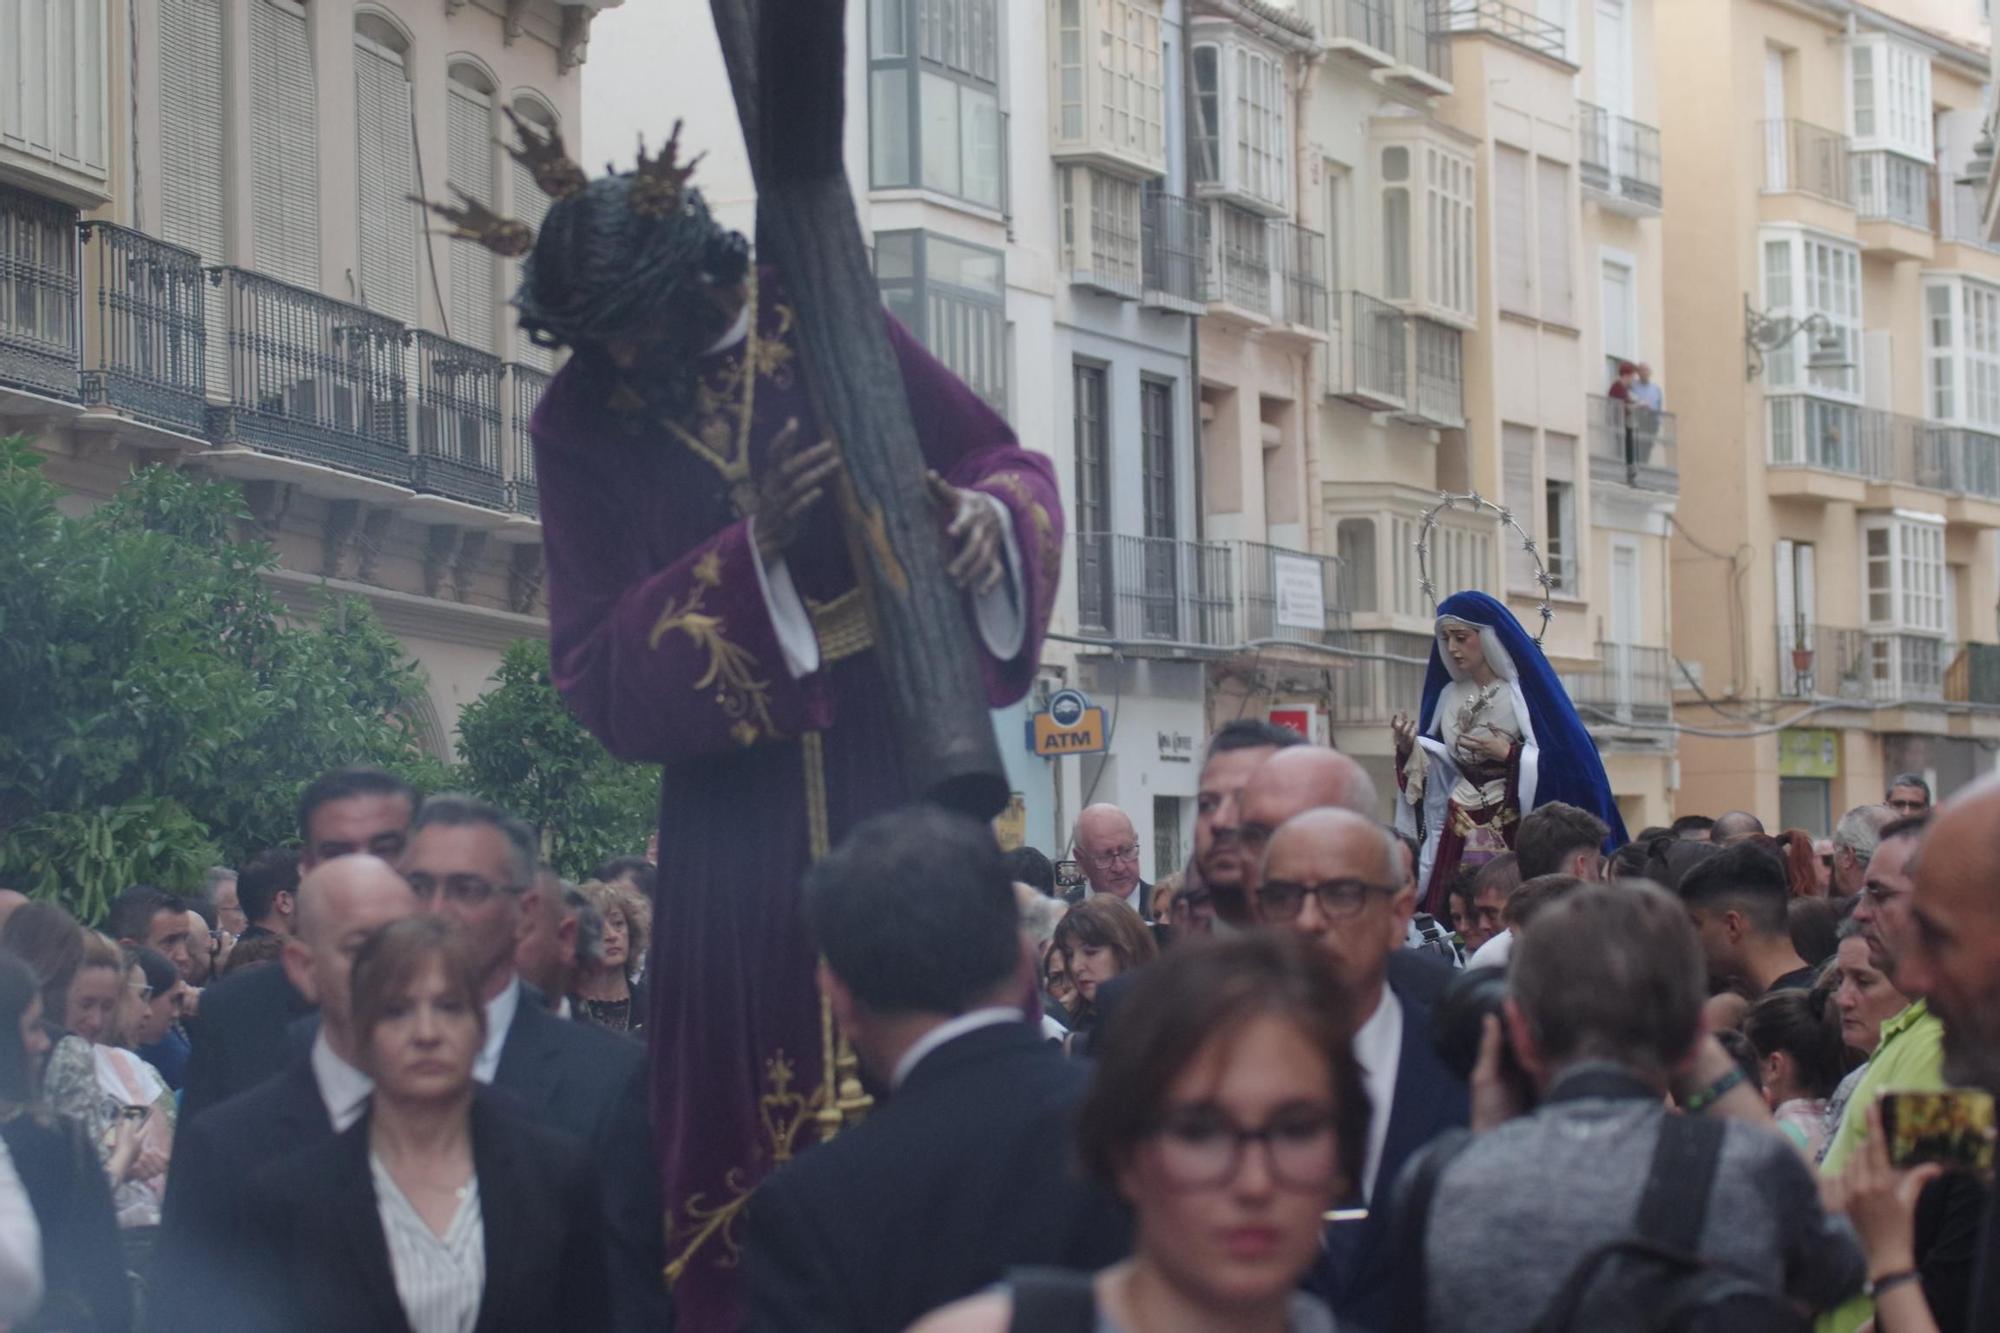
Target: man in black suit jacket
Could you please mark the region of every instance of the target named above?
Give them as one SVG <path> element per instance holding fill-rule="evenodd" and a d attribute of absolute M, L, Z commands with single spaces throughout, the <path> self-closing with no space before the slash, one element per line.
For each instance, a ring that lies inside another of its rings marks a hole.
<path fill-rule="evenodd" d="M 488 1021 L 487 1042 L 473 1070 L 476 1078 L 512 1095 L 540 1122 L 584 1140 L 599 1173 L 607 1211 L 616 1328 L 631 1333 L 656 1333 L 673 1325 L 672 1305 L 664 1284 L 665 1240 L 661 1182 L 649 1119 L 649 1095 L 643 1047 L 603 1029 L 558 1019 L 516 973 L 516 947 L 527 913 L 537 909 L 538 867 L 533 831 L 486 802 L 458 796 L 434 796 L 419 807 L 400 868 L 424 909 L 449 919 L 463 932 L 482 978 Z"/>
<path fill-rule="evenodd" d="M 204 993 L 180 1111 L 182 1126 L 213 1106 L 276 1077 L 298 1052 L 289 1030 L 314 1006 L 283 969 L 258 968 L 213 985 Z M 301 797 L 298 820 L 302 844 L 297 866 L 301 880 L 322 864 L 345 855 L 365 852 L 392 862 L 402 851 L 416 805 L 415 791 L 405 781 L 380 769 L 350 768 L 326 773 L 309 785 Z M 257 874 L 277 873 L 279 866 L 258 860 Z"/>
<path fill-rule="evenodd" d="M 1121 1205 L 1070 1172 L 1067 1120 L 1087 1081 L 1023 1017 L 1034 981 L 1004 863 L 986 825 L 924 807 L 864 822 L 810 877 L 805 895 L 809 926 L 824 957 L 820 985 L 867 1071 L 891 1093 L 864 1121 L 778 1170 L 750 1197 L 744 1236 L 745 1282 L 752 1333 L 896 1333 L 933 1308 L 974 1293 L 1016 1266 L 1051 1265 L 1087 1270 L 1113 1263 L 1129 1250 L 1129 1222 Z"/>
<path fill-rule="evenodd" d="M 265 1165 L 332 1136 L 361 1115 L 370 1082 L 358 1069 L 348 1014 L 348 977 L 353 953 L 343 945 L 417 911 L 417 900 L 399 874 L 374 856 L 352 856 L 327 864 L 301 882 L 296 935 L 288 942 L 281 967 L 263 970 L 289 977 L 289 985 L 309 1002 L 318 1001 L 322 1023 L 278 1076 L 210 1108 L 198 1120 L 183 1119 L 177 1134 L 154 1265 L 158 1274 L 149 1303 L 152 1333 L 233 1333 L 247 1317 L 226 1298 L 257 1238 L 248 1234 L 241 1208 L 243 1182 Z"/>
<path fill-rule="evenodd" d="M 1088 896 L 1109 895 L 1127 902 L 1149 923 L 1154 920 L 1151 898 L 1152 886 L 1140 877 L 1140 846 L 1131 819 L 1116 805 L 1102 803 L 1085 808 L 1078 816 L 1073 833 L 1073 850 L 1086 881 L 1065 895 L 1073 905 Z"/>
<path fill-rule="evenodd" d="M 1371 1102 L 1370 1134 L 1359 1192 L 1330 1215 L 1323 1256 L 1305 1285 L 1326 1300 L 1343 1328 L 1385 1330 L 1413 1255 L 1396 1254 L 1388 1243 L 1389 1207 L 1397 1175 L 1409 1157 L 1441 1132 L 1468 1123 L 1468 1089 L 1441 1063 L 1430 1041 L 1430 1008 L 1398 983 L 1389 961 L 1401 950 L 1414 903 L 1414 890 L 1401 872 L 1401 849 L 1393 834 L 1369 818 L 1346 809 L 1318 808 L 1290 817 L 1270 837 L 1251 904 L 1262 924 L 1292 930 L 1335 959 L 1353 992 L 1357 1012 L 1367 1016 L 1355 1034 L 1354 1049 Z"/>

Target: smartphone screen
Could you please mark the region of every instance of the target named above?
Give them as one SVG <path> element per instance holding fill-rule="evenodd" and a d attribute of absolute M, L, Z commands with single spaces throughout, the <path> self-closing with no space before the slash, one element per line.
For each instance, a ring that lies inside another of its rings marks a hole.
<path fill-rule="evenodd" d="M 1901 1168 L 1930 1162 L 1980 1174 L 1990 1173 L 1994 1160 L 1995 1132 L 1995 1104 L 1991 1095 L 1980 1091 L 1958 1090 L 1937 1092 L 1888 1092 L 1881 1097 L 1881 1112 L 1891 1164 Z"/>
<path fill-rule="evenodd" d="M 1057 887 L 1064 889 L 1073 887 L 1084 882 L 1084 877 L 1077 860 L 1070 859 L 1057 861 L 1054 866 Z"/>

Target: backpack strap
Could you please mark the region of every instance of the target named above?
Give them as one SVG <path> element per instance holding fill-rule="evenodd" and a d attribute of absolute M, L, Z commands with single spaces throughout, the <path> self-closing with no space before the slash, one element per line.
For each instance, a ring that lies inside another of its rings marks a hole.
<path fill-rule="evenodd" d="M 1631 1254 L 1653 1259 L 1667 1266 L 1690 1270 L 1699 1267 L 1698 1243 L 1723 1142 L 1725 1126 L 1718 1120 L 1670 1114 L 1664 1116 L 1636 1215 L 1633 1233 L 1589 1251 L 1577 1264 L 1533 1326 L 1533 1333 L 1559 1333 L 1574 1328 L 1586 1296 L 1602 1269 L 1617 1256 Z"/>
<path fill-rule="evenodd" d="M 1012 1316 L 1009 1327 L 1010 1333 L 1094 1333 L 1098 1321 L 1093 1274 L 1050 1268 L 1024 1268 L 1011 1271 L 1006 1279 L 1012 1294 Z"/>
<path fill-rule="evenodd" d="M 1457 1127 L 1440 1135 L 1408 1166 L 1394 1204 L 1389 1231 L 1390 1252 L 1402 1259 L 1406 1279 L 1399 1285 L 1397 1328 L 1419 1330 L 1427 1328 L 1427 1276 L 1425 1258 L 1428 1223 L 1444 1170 L 1473 1143 L 1472 1131 Z"/>

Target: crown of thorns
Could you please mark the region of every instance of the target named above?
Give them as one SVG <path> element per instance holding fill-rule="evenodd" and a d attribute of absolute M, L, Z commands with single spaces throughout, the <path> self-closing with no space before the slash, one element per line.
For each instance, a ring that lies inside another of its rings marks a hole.
<path fill-rule="evenodd" d="M 409 198 L 447 223 L 453 239 L 469 240 L 505 258 L 520 259 L 533 251 L 536 230 L 527 223 L 502 216 L 455 185 L 446 184 L 458 201 L 444 204 L 412 194 Z M 590 184 L 587 174 L 566 152 L 559 130 L 542 130 L 507 107 L 503 109 L 516 134 L 518 143 L 503 146 L 512 158 L 528 170 L 538 187 L 553 201 L 560 201 L 583 192 Z M 643 217 L 665 219 L 681 210 L 688 193 L 688 182 L 704 153 L 683 164 L 678 159 L 682 122 L 678 121 L 659 155 L 648 156 L 643 135 L 639 139 L 637 165 L 629 197 L 632 212 Z M 619 175 L 614 164 L 607 164 L 607 175 Z"/>

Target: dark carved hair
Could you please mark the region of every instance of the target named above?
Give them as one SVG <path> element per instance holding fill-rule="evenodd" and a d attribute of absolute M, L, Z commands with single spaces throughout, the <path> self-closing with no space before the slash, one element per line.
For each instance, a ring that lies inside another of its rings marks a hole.
<path fill-rule="evenodd" d="M 1523 817 L 1517 831 L 1515 849 L 1523 881 L 1557 872 L 1566 858 L 1579 850 L 1597 851 L 1610 833 L 1608 825 L 1589 811 L 1563 802 L 1550 802 L 1536 808 Z"/>
<path fill-rule="evenodd" d="M 1028 884 L 1043 895 L 1053 897 L 1056 892 L 1054 867 L 1049 858 L 1037 848 L 1025 846 L 1005 854 L 1009 876 L 1013 881 Z"/>
<path fill-rule="evenodd" d="M 185 914 L 189 906 L 183 898 L 158 887 L 149 885 L 136 885 L 125 890 L 113 900 L 106 914 L 104 929 L 115 939 L 145 943 L 153 918 L 160 913 Z"/>
<path fill-rule="evenodd" d="M 1293 729 L 1275 724 L 1263 719 L 1239 718 L 1226 723 L 1211 736 L 1204 757 L 1204 762 L 1218 754 L 1238 750 L 1258 748 L 1286 748 L 1307 743 L 1306 738 Z"/>
<path fill-rule="evenodd" d="M 269 849 L 254 856 L 238 875 L 239 905 L 247 921 L 254 925 L 263 921 L 271 914 L 279 892 L 289 892 L 296 895 L 300 878 L 298 853 L 290 849 Z"/>
<path fill-rule="evenodd" d="M 960 1014 L 989 994 L 1012 974 L 1020 958 L 1018 907 L 1003 858 L 989 825 L 930 806 L 911 806 L 860 823 L 805 879 L 805 910 L 809 933 L 831 969 L 860 1002 L 876 1013 Z"/>
<path fill-rule="evenodd" d="M 1727 847 L 1688 870 L 1678 886 L 1682 898 L 1690 907 L 1727 906 L 1740 910 L 1758 935 L 1787 934 L 1787 905 L 1790 895 L 1784 864 L 1776 854 L 1761 845 L 1746 843 Z"/>
<path fill-rule="evenodd" d="M 1078 1113 L 1075 1136 L 1082 1166 L 1089 1175 L 1115 1190 L 1120 1169 L 1159 1125 L 1173 1082 L 1214 1043 L 1226 1044 L 1257 1018 L 1272 1016 L 1293 1022 L 1327 1061 L 1328 1093 L 1334 1106 L 1343 1195 L 1359 1186 L 1371 1114 L 1351 1045 L 1353 1002 L 1335 966 L 1324 953 L 1287 936 L 1261 930 L 1230 937 L 1197 940 L 1176 947 L 1134 979 L 1130 991 L 1108 1021 L 1094 1079 Z"/>
<path fill-rule="evenodd" d="M 408 781 L 379 768 L 356 766 L 333 770 L 313 780 L 301 794 L 298 809 L 298 830 L 301 841 L 310 844 L 310 820 L 313 813 L 323 804 L 360 796 L 401 796 L 415 811 L 419 802 L 418 794 Z"/>
<path fill-rule="evenodd" d="M 1558 1066 L 1589 1058 L 1612 1060 L 1661 1073 L 1680 1061 L 1699 1034 L 1707 974 L 1699 943 L 1682 903 L 1648 883 L 1585 884 L 1548 905 L 1519 933 L 1509 964 L 1509 987 L 1549 1061 Z"/>
<path fill-rule="evenodd" d="M 1769 992 L 1753 1004 L 1746 1015 L 1741 1030 L 1761 1058 L 1784 1052 L 1791 1057 L 1796 1075 L 1808 1097 L 1829 1098 L 1849 1068 L 1839 1018 L 1830 1002 L 1830 992 L 1816 988 L 1812 990 L 1784 989 Z"/>

